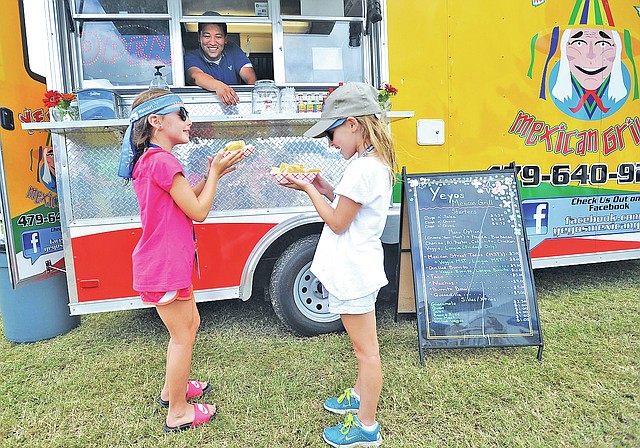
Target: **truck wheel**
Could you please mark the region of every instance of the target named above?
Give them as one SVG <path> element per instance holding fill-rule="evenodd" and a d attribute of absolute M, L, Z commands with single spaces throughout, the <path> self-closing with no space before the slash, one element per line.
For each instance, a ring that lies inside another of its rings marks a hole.
<path fill-rule="evenodd" d="M 302 336 L 313 336 L 325 333 L 342 331 L 343 327 L 339 315 L 328 313 L 328 299 L 322 297 L 321 282 L 309 271 L 319 237 L 318 233 L 304 237 L 290 245 L 276 261 L 272 273 L 269 288 L 269 296 L 275 313 L 285 326 L 295 334 Z"/>

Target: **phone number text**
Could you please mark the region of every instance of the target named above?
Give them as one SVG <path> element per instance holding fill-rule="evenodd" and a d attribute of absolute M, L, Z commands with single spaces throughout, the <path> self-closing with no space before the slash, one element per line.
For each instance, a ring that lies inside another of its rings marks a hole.
<path fill-rule="evenodd" d="M 46 214 L 37 213 L 35 214 L 26 214 L 21 216 L 17 221 L 17 225 L 24 227 L 30 227 L 35 225 L 50 224 L 56 224 L 60 222 L 60 212 L 50 212 Z"/>
<path fill-rule="evenodd" d="M 516 174 L 520 176 L 521 182 L 523 187 L 534 187 L 543 183 L 549 183 L 555 186 L 569 185 L 571 183 L 576 183 L 579 185 L 602 185 L 609 181 L 615 181 L 619 184 L 627 184 L 640 183 L 640 162 L 629 162 L 619 164 L 615 170 L 611 170 L 607 164 L 602 163 L 590 164 L 581 164 L 573 168 L 568 164 L 557 164 L 550 167 L 550 172 L 544 172 L 539 165 L 515 165 Z M 489 170 L 511 169 L 514 165 L 492 165 Z"/>

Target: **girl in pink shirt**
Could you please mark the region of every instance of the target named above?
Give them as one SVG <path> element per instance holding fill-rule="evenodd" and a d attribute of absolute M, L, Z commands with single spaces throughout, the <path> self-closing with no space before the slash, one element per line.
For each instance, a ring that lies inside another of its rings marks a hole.
<path fill-rule="evenodd" d="M 172 152 L 174 145 L 189 143 L 191 123 L 180 97 L 165 90 L 147 90 L 138 95 L 132 104 L 131 124 L 124 138 L 119 171 L 120 176 L 133 179 L 133 187 L 138 199 L 141 214 L 142 236 L 132 254 L 134 289 L 139 292 L 143 302 L 153 304 L 170 334 L 167 353 L 165 382 L 158 402 L 169 409 L 163 431 L 170 432 L 185 430 L 210 421 L 217 414 L 217 405 L 189 404 L 187 400 L 204 395 L 211 390 L 211 384 L 189 380 L 193 346 L 200 319 L 193 295 L 192 280 L 195 255 L 193 220 L 203 222 L 212 206 L 219 178 L 233 170 L 232 166 L 242 159 L 242 150 L 223 157 L 221 152 L 209 160 L 209 169 L 202 181 L 192 188 L 186 179 L 181 165 Z"/>

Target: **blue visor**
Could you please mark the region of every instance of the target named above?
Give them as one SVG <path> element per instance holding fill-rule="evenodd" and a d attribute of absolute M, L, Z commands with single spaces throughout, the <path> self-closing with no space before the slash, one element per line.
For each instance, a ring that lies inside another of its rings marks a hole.
<path fill-rule="evenodd" d="M 129 120 L 130 123 L 126 130 L 123 138 L 119 160 L 118 175 L 123 178 L 128 179 L 132 178 L 133 164 L 133 160 L 135 157 L 135 146 L 131 140 L 132 126 L 136 121 L 152 114 L 156 114 L 161 115 L 180 110 L 180 106 L 183 102 L 179 96 L 175 94 L 169 94 L 151 99 L 135 107 L 131 112 Z"/>
<path fill-rule="evenodd" d="M 331 125 L 325 131 L 333 129 L 341 125 L 346 122 L 346 118 L 342 118 L 337 120 Z"/>

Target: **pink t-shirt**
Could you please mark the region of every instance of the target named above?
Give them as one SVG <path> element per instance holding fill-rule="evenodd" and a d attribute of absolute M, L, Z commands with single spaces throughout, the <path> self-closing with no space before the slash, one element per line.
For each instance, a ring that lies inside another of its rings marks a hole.
<path fill-rule="evenodd" d="M 170 195 L 170 191 L 174 177 L 184 173 L 182 166 L 173 154 L 158 147 L 150 147 L 138 160 L 133 171 L 133 187 L 139 203 L 142 227 L 142 236 L 132 253 L 133 269 L 133 289 L 140 292 L 172 291 L 191 286 L 195 254 L 195 245 L 193 235 L 193 222 L 178 206 Z"/>

